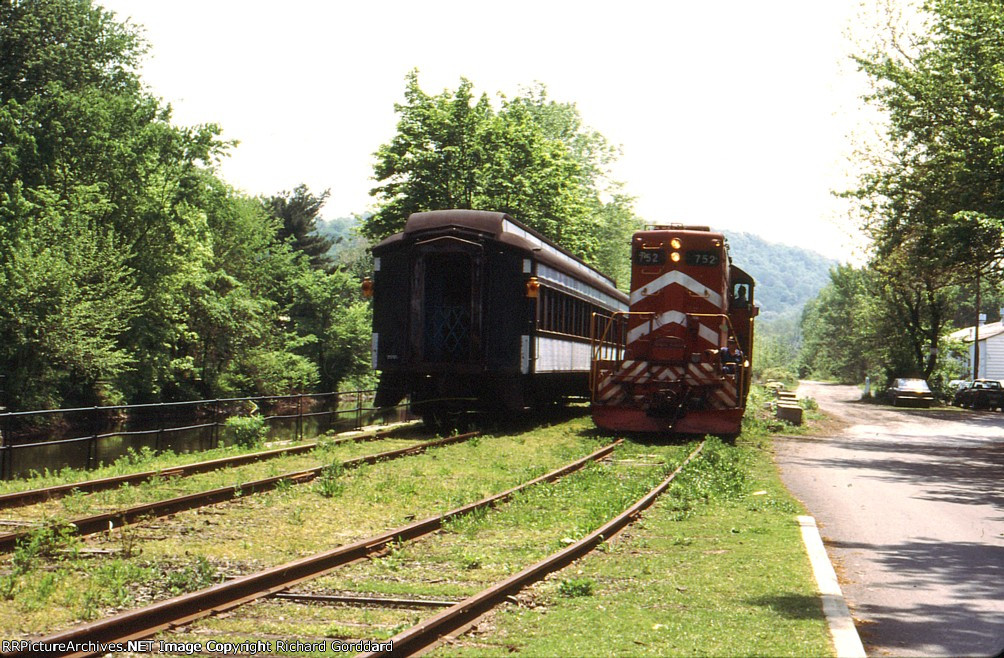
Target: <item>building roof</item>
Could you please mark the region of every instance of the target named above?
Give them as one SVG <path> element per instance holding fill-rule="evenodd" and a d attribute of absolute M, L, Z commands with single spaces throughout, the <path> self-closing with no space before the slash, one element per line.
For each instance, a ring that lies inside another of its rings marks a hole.
<path fill-rule="evenodd" d="M 1004 333 L 1004 321 L 979 325 L 979 340 L 983 340 L 997 336 Z M 954 340 L 961 340 L 964 342 L 970 343 L 974 341 L 975 327 L 968 327 L 952 332 L 947 337 Z"/>

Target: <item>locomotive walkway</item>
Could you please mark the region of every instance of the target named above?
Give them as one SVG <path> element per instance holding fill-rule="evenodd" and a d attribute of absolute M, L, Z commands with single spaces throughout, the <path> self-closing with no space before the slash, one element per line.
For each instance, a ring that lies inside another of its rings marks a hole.
<path fill-rule="evenodd" d="M 857 387 L 803 382 L 798 394 L 817 399 L 821 408 L 847 423 L 847 427 L 828 436 L 776 440 L 777 459 L 784 482 L 816 518 L 868 654 L 878 656 L 996 655 L 1004 649 L 1004 491 L 1000 482 L 1004 464 L 1004 414 L 943 409 L 901 409 L 860 403 Z"/>

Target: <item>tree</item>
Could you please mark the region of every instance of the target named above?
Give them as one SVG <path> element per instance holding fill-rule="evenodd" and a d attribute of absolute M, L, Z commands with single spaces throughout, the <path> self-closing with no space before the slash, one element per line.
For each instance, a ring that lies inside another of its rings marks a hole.
<path fill-rule="evenodd" d="M 882 278 L 887 301 L 898 313 L 909 338 L 914 366 L 927 377 L 936 368 L 938 348 L 955 286 L 965 284 L 979 288 L 980 278 L 997 278 L 1004 253 L 1004 124 L 1004 6 L 988 0 L 928 0 L 920 5 L 924 21 L 922 29 L 906 39 L 894 30 L 884 44 L 857 58 L 860 67 L 873 80 L 873 90 L 868 99 L 887 115 L 884 147 L 870 161 L 857 189 L 849 194 L 861 201 L 865 228 L 876 243 L 872 265 Z"/>
<path fill-rule="evenodd" d="M 631 209 L 632 200 L 607 178 L 607 168 L 617 151 L 598 133 L 584 129 L 575 105 L 551 101 L 540 84 L 511 99 L 501 97 L 496 111 L 485 94 L 475 99 L 471 82 L 462 79 L 458 88 L 432 97 L 421 90 L 416 70 L 406 78 L 405 103 L 394 106 L 400 116 L 397 135 L 376 152 L 375 178 L 381 183 L 370 192 L 379 199 L 379 209 L 361 225 L 364 235 L 375 241 L 400 230 L 411 212 L 448 208 L 474 208 L 507 212 L 597 267 L 612 269 L 627 258 L 631 232 L 641 225 Z"/>
<path fill-rule="evenodd" d="M 316 214 L 327 193 L 315 197 L 304 186 L 276 199 L 277 217 L 266 212 L 261 201 L 237 193 L 217 177 L 215 166 L 231 145 L 220 139 L 217 125 L 173 126 L 169 108 L 147 92 L 134 69 L 147 48 L 132 25 L 116 23 L 113 15 L 85 0 L 17 0 L 0 4 L 0 296 L 0 372 L 6 374 L 9 400 L 15 408 L 178 399 L 241 393 L 282 393 L 313 388 L 320 378 L 309 348 L 332 335 L 317 336 L 292 321 L 296 282 L 311 272 L 308 254 L 318 266 L 328 245 L 309 236 Z M 358 316 L 352 301 L 337 302 Z M 339 316 L 342 307 L 332 305 L 326 312 Z"/>
<path fill-rule="evenodd" d="M 858 57 L 858 64 L 873 80 L 874 90 L 868 98 L 888 116 L 884 153 L 870 161 L 871 166 L 853 195 L 862 200 L 869 232 L 876 241 L 878 259 L 898 252 L 918 270 L 933 272 L 943 285 L 972 280 L 978 271 L 991 269 L 1004 255 L 1004 70 L 1004 6 L 989 0 L 929 0 L 921 5 L 926 27 L 906 45 L 901 37 L 890 38 L 890 46 Z"/>
<path fill-rule="evenodd" d="M 319 195 L 313 195 L 305 185 L 301 184 L 295 188 L 293 192 L 284 191 L 263 201 L 264 206 L 269 213 L 281 221 L 281 225 L 278 230 L 277 239 L 281 241 L 292 239 L 294 248 L 307 255 L 313 268 L 322 269 L 331 265 L 331 259 L 326 255 L 334 242 L 317 232 L 317 222 L 320 210 L 328 198 L 330 191 L 326 190 Z"/>

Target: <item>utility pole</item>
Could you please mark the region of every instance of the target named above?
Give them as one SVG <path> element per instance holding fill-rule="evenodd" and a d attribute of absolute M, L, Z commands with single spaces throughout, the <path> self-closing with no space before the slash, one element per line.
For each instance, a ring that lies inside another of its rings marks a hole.
<path fill-rule="evenodd" d="M 979 337 L 981 299 L 980 273 L 979 269 L 977 269 L 976 276 L 976 323 L 974 335 L 974 361 L 973 380 L 978 379 L 979 377 L 980 356 Z"/>

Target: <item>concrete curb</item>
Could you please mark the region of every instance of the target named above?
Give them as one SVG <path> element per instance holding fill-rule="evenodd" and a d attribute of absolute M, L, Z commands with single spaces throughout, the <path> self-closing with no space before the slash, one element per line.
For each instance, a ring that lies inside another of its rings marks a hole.
<path fill-rule="evenodd" d="M 797 516 L 803 541 L 807 550 L 820 593 L 825 614 L 838 658 L 866 658 L 866 654 L 839 586 L 835 572 L 825 550 L 814 518 L 810 516 Z"/>

